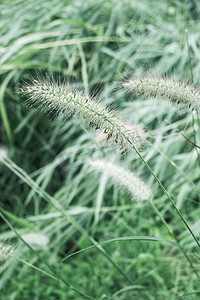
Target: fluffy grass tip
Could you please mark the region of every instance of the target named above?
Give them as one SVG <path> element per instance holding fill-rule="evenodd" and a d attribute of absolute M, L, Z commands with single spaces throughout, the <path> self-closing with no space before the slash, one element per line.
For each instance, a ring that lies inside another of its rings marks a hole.
<path fill-rule="evenodd" d="M 29 84 L 25 84 L 21 90 L 25 95 L 29 97 L 28 102 L 32 104 L 35 103 L 40 107 L 47 111 L 52 111 L 59 115 L 67 116 L 72 115 L 76 116 L 78 120 L 83 120 L 85 124 L 97 129 L 102 129 L 107 135 L 107 140 L 113 138 L 117 144 L 119 144 L 121 151 L 122 149 L 121 156 L 122 155 L 132 148 L 139 150 L 141 149 L 141 138 L 138 134 L 138 131 L 134 130 L 133 127 L 120 119 L 116 112 L 105 107 L 102 102 L 97 101 L 97 99 L 91 97 L 87 97 L 83 92 L 70 88 L 69 84 L 63 83 L 64 84 L 59 84 L 54 81 L 49 81 L 45 79 L 39 80 L 34 80 Z"/>
<path fill-rule="evenodd" d="M 94 170 L 102 172 L 102 173 L 106 173 L 114 182 L 128 190 L 133 197 L 133 199 L 140 200 L 138 201 L 150 199 L 152 195 L 152 192 L 149 186 L 145 183 L 136 175 L 132 172 L 126 169 L 111 162 L 109 162 L 105 160 L 90 160 L 89 164 Z"/>
<path fill-rule="evenodd" d="M 130 79 L 123 83 L 122 83 L 120 87 L 124 87 L 130 91 L 135 91 L 139 95 L 143 95 L 147 98 L 162 98 L 170 101 L 175 104 L 190 108 L 193 110 L 199 106 L 200 102 L 200 90 L 193 87 L 192 85 L 177 81 L 172 78 L 162 77 L 164 78 L 159 78 L 155 76 L 146 76 L 140 77 L 133 75 Z"/>

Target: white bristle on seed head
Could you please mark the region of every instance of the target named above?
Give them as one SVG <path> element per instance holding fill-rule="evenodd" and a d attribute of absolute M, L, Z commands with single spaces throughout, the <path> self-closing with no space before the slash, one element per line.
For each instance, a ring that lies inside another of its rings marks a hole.
<path fill-rule="evenodd" d="M 111 162 L 109 162 L 105 160 L 90 160 L 89 163 L 93 170 L 99 171 L 103 173 L 106 173 L 113 181 L 121 186 L 126 188 L 131 194 L 135 200 L 147 200 L 151 198 L 152 196 L 152 192 L 149 186 L 142 181 L 139 177 L 132 172 L 126 169 Z"/>
<path fill-rule="evenodd" d="M 66 116 L 73 115 L 81 119 L 87 124 L 96 129 L 102 129 L 106 133 L 108 138 L 112 137 L 123 149 L 123 152 L 134 148 L 138 150 L 141 149 L 141 139 L 136 134 L 130 125 L 120 119 L 114 110 L 108 110 L 102 103 L 93 98 L 85 96 L 83 92 L 77 91 L 74 89 L 70 89 L 69 85 L 65 84 L 58 85 L 56 82 L 48 82 L 47 80 L 39 81 L 34 80 L 31 84 L 26 84 L 21 91 L 29 97 L 29 102 L 38 104 L 42 108 L 47 111 L 53 111 L 60 115 Z"/>
<path fill-rule="evenodd" d="M 8 156 L 8 149 L 4 147 L 0 146 L 0 162 L 7 158 Z"/>
<path fill-rule="evenodd" d="M 4 262 L 9 256 L 11 254 L 14 252 L 14 248 L 11 245 L 4 242 L 0 242 L 0 262 Z"/>
<path fill-rule="evenodd" d="M 28 232 L 30 233 L 26 233 L 22 235 L 22 238 L 29 244 L 34 245 L 40 248 L 46 248 L 49 242 L 49 238 L 44 234 L 42 233 L 32 232 Z"/>
<path fill-rule="evenodd" d="M 127 129 L 127 131 L 131 132 L 133 137 L 134 137 L 135 145 L 138 144 L 137 148 L 141 147 L 141 146 L 144 142 L 146 135 L 144 131 L 140 125 L 134 126 L 130 124 L 126 124 L 128 125 L 125 125 Z M 95 138 L 96 142 L 100 144 L 100 145 L 104 145 L 106 143 L 111 142 L 115 142 L 115 137 L 111 135 L 111 136 L 106 133 L 102 130 L 101 129 L 97 129 L 96 131 Z"/>
<path fill-rule="evenodd" d="M 139 95 L 143 95 L 147 98 L 160 98 L 168 100 L 175 104 L 180 105 L 183 107 L 192 109 L 197 108 L 200 104 L 200 90 L 196 89 L 192 85 L 177 81 L 172 78 L 161 78 L 154 76 L 147 76 L 139 77 L 134 75 L 127 81 L 121 84 L 121 87 L 123 87 L 130 91 L 135 91 Z"/>

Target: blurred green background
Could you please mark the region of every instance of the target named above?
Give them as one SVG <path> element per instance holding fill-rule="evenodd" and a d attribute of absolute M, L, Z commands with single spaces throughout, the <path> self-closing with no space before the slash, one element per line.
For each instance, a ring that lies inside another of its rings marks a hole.
<path fill-rule="evenodd" d="M 95 141 L 95 133 L 85 128 L 74 118 L 60 122 L 37 111 L 37 107 L 26 107 L 24 97 L 20 93 L 20 87 L 31 77 L 48 74 L 57 80 L 63 78 L 92 95 L 96 95 L 107 105 L 119 110 L 121 116 L 132 124 L 141 124 L 147 133 L 149 143 L 144 147 L 142 154 L 171 195 L 198 239 L 200 234 L 199 183 L 200 166 L 199 151 L 184 139 L 176 130 L 181 130 L 187 137 L 199 145 L 200 141 L 198 112 L 178 113 L 166 102 L 149 100 L 126 94 L 119 87 L 119 83 L 132 74 L 153 74 L 164 75 L 186 81 L 193 81 L 195 85 L 199 85 L 200 63 L 200 1 L 159 1 L 131 0 L 95 1 L 47 0 L 5 1 L 0 1 L 0 149 L 9 155 L 4 165 L 0 161 L 0 251 L 8 246 L 10 255 L 0 256 L 0 300 L 53 299 L 137 299 L 199 299 L 199 251 L 178 215 L 135 153 L 130 153 L 122 157 L 109 146 L 100 148 Z M 152 188 L 154 196 L 152 201 L 137 202 L 105 176 L 91 171 L 87 162 L 90 157 L 103 157 L 126 167 L 140 175 Z M 96 243 L 128 236 L 134 238 L 115 241 L 100 246 L 86 249 Z M 163 240 L 169 240 L 182 245 L 189 258 L 190 264 L 180 249 Z M 156 241 L 139 238 L 140 236 L 153 237 L 162 240 Z M 68 257 L 72 253 L 83 250 L 78 254 Z"/>

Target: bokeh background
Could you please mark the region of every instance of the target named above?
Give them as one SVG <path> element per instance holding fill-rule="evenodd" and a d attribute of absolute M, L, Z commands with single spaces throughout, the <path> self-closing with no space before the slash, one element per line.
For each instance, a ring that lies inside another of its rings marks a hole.
<path fill-rule="evenodd" d="M 125 93 L 118 85 L 131 74 L 153 74 L 170 77 L 199 85 L 200 63 L 200 1 L 130 0 L 96 1 L 46 0 L 6 1 L 2 0 L 0 6 L 0 155 L 7 155 L 7 161 L 0 163 L 0 300 L 53 299 L 107 299 L 199 299 L 199 250 L 174 209 L 136 154 L 131 152 L 123 157 L 109 145 L 105 146 L 97 144 L 95 133 L 71 117 L 67 120 L 59 121 L 50 114 L 46 115 L 38 112 L 37 107 L 25 107 L 25 97 L 19 92 L 24 82 L 39 75 L 52 77 L 56 80 L 64 79 L 89 94 L 96 96 L 109 106 L 119 111 L 120 116 L 134 125 L 139 124 L 145 129 L 148 142 L 142 150 L 142 154 L 171 195 L 198 240 L 200 235 L 199 182 L 200 166 L 199 151 L 178 133 L 177 128 L 196 144 L 200 145 L 199 120 L 198 111 L 181 113 L 164 101 L 149 100 Z M 141 202 L 133 200 L 128 193 L 110 180 L 106 175 L 91 171 L 87 161 L 92 157 L 110 160 L 133 171 L 151 186 L 154 200 Z M 189 259 L 189 263 L 179 247 L 171 244 L 165 240 L 181 244 Z M 96 243 L 115 239 L 109 243 L 87 249 Z M 160 241 L 147 240 L 151 236 Z M 70 257 L 76 250 L 80 252 Z"/>

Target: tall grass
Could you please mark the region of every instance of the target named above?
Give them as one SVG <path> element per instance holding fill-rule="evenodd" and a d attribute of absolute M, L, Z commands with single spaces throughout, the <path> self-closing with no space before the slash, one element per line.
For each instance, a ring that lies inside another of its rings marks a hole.
<path fill-rule="evenodd" d="M 2 299 L 81 299 L 85 297 L 93 299 L 175 299 L 198 299 L 199 280 L 196 275 L 199 271 L 199 253 L 196 245 L 161 190 L 138 159 L 134 150 L 123 156 L 112 150 L 111 144 L 99 145 L 94 134 L 84 126 L 80 129 L 73 118 L 63 122 L 56 122 L 51 114 L 46 116 L 36 113 L 35 108 L 25 109 L 18 92 L 23 83 L 36 73 L 53 73 L 54 78 L 66 77 L 72 81 L 75 88 L 84 88 L 89 94 L 96 94 L 114 109 L 120 109 L 122 118 L 134 125 L 142 123 L 148 135 L 148 143 L 142 153 L 143 158 L 147 162 L 173 199 L 199 242 L 199 179 L 198 150 L 179 133 L 177 129 L 189 139 L 200 146 L 198 110 L 179 115 L 166 103 L 155 102 L 130 95 L 125 97 L 122 89 L 116 89 L 117 85 L 133 72 L 139 74 L 149 70 L 161 76 L 166 73 L 184 81 L 191 80 L 190 63 L 192 68 L 194 85 L 199 83 L 199 3 L 194 1 L 114 1 L 110 2 L 98 1 L 16 1 L 0 3 L 0 75 L 1 79 L 0 94 L 0 143 L 9 154 L 4 163 L 0 162 L 0 199 L 1 205 L 0 242 L 14 249 L 0 265 L 1 278 L 0 285 Z M 87 162 L 90 157 L 97 159 L 105 158 L 137 172 L 151 186 L 154 196 L 152 202 L 146 201 L 139 202 L 131 201 L 128 193 L 111 182 L 105 174 L 100 175 L 89 170 Z M 48 241 L 47 247 L 43 248 L 24 238 L 28 233 L 43 234 Z M 188 30 L 188 44 L 184 29 Z M 187 262 L 184 253 L 190 258 Z"/>

